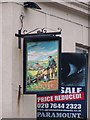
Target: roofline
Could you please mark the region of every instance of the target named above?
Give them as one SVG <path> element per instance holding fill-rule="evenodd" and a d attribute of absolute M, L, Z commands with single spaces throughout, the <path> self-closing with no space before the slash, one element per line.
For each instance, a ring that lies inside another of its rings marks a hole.
<path fill-rule="evenodd" d="M 73 2 L 66 2 L 62 0 L 51 0 L 51 1 L 56 3 L 70 8 L 74 10 L 78 10 L 76 11 L 81 12 L 87 15 L 89 14 L 90 6 L 88 3 L 80 2 L 77 0 L 73 0 Z"/>
<path fill-rule="evenodd" d="M 31 0 L 30 2 L 43 2 L 41 3 L 48 2 L 53 2 L 59 5 L 62 5 L 66 7 L 70 8 L 74 10 L 78 10 L 76 11 L 81 12 L 87 15 L 89 14 L 90 7 L 89 3 L 79 2 L 79 0 L 69 0 L 67 1 L 69 2 L 65 2 L 68 0 Z M 0 0 L 4 2 L 1 3 L 10 2 L 24 3 L 22 2 L 26 1 L 28 0 L 12 0 L 14 1 L 10 0 Z M 72 1 L 73 1 L 73 2 L 72 3 Z"/>

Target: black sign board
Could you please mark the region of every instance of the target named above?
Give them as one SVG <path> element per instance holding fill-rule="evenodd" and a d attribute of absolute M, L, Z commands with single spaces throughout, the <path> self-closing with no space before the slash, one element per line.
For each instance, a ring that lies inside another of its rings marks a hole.
<path fill-rule="evenodd" d="M 87 54 L 79 53 L 62 53 L 61 56 L 61 76 L 59 80 L 60 82 L 58 91 L 52 94 L 47 94 L 39 93 L 37 97 L 37 117 L 40 118 L 49 118 L 52 120 L 52 118 L 55 119 L 80 119 L 85 120 L 87 117 L 87 75 L 88 77 L 87 72 Z"/>

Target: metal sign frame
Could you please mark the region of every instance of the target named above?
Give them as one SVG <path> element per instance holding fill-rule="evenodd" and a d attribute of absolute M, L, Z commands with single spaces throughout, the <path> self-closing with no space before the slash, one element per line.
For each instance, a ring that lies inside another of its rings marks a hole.
<path fill-rule="evenodd" d="M 50 93 L 48 94 L 52 93 L 56 93 L 54 92 L 58 91 L 59 87 L 60 75 L 60 60 L 61 46 L 61 37 L 55 35 L 58 33 L 46 33 L 48 34 L 44 33 L 46 34 L 36 34 L 28 35 L 24 36 L 23 47 L 23 93 L 26 94 L 35 94 L 36 93 L 37 94 L 41 92 L 46 93 Z M 52 91 L 48 90 L 43 90 L 29 91 L 26 90 L 26 82 L 27 68 L 27 43 L 31 44 L 33 42 L 48 42 L 52 41 L 50 42 L 54 41 L 58 41 L 58 89 L 56 90 L 50 90 Z"/>

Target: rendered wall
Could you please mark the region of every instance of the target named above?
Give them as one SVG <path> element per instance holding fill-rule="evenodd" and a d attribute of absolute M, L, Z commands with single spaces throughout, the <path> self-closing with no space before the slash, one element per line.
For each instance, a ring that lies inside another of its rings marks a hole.
<path fill-rule="evenodd" d="M 2 117 L 2 68 L 1 70 L 2 66 L 2 5 L 0 3 L 0 120 Z"/>
<path fill-rule="evenodd" d="M 24 18 L 24 23 L 23 30 L 31 31 L 36 28 L 42 28 L 46 27 L 52 29 L 57 30 L 58 27 L 62 28 L 62 51 L 65 52 L 74 52 L 75 50 L 75 44 L 76 42 L 88 45 L 88 28 L 86 28 L 88 25 L 88 16 L 82 13 L 76 12 L 75 11 L 63 6 L 60 6 L 56 4 L 48 3 L 38 3 L 42 9 L 43 12 L 36 11 L 31 9 L 24 10 L 22 5 L 21 4 L 13 3 L 3 3 L 2 6 L 2 44 L 0 48 L 2 50 L 2 94 L 3 92 L 2 99 L 2 108 L 3 114 L 1 115 L 5 118 L 7 117 L 24 118 L 35 118 L 36 116 L 36 95 L 23 95 L 23 92 L 20 99 L 19 104 L 18 103 L 18 87 L 20 84 L 23 88 L 23 49 L 19 50 L 17 46 L 18 46 L 18 38 L 15 37 L 15 33 L 17 33 L 20 28 L 21 24 L 19 18 L 23 10 L 25 15 Z M 1 61 L 0 64 L 1 66 Z M 22 87 L 21 90 L 23 89 Z"/>

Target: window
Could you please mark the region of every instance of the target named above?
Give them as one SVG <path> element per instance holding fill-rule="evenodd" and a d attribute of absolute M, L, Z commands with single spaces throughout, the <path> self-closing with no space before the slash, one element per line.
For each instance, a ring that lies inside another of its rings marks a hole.
<path fill-rule="evenodd" d="M 85 45 L 78 43 L 76 43 L 76 50 L 75 48 L 77 54 L 78 53 L 88 53 L 88 51 L 89 47 Z"/>

